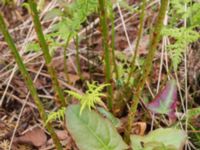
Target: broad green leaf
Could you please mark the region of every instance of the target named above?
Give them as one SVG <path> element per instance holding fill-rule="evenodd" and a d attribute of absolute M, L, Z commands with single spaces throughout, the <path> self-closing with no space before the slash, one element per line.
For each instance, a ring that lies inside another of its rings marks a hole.
<path fill-rule="evenodd" d="M 107 119 L 111 121 L 113 125 L 117 128 L 121 126 L 122 124 L 119 119 L 114 116 L 112 116 L 114 115 L 103 108 L 101 107 L 97 107 L 97 111 L 102 115 L 106 117 Z"/>
<path fill-rule="evenodd" d="M 148 135 L 144 136 L 135 135 L 131 135 L 131 146 L 133 150 L 156 150 L 156 149 L 160 150 L 164 149 L 171 150 L 181 150 L 187 138 L 187 136 L 185 132 L 181 130 L 172 128 L 168 128 L 164 129 L 165 128 L 159 128 L 149 133 Z"/>
<path fill-rule="evenodd" d="M 99 114 L 92 110 L 86 109 L 83 110 L 81 115 L 80 112 L 80 105 L 72 105 L 67 108 L 66 113 L 66 122 L 67 128 L 77 145 L 80 150 L 123 150 L 128 148 L 128 147 L 124 142 L 121 137 L 117 132 L 112 123 L 100 116 Z"/>

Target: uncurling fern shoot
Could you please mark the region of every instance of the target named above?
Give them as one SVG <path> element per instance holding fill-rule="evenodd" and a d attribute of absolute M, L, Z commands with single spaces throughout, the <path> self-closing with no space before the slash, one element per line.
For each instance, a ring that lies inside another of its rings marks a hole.
<path fill-rule="evenodd" d="M 106 96 L 106 95 L 102 93 L 102 89 L 103 91 L 104 87 L 109 86 L 109 84 L 105 84 L 97 85 L 97 83 L 95 82 L 91 82 L 93 83 L 86 82 L 88 89 L 85 93 L 85 94 L 82 95 L 77 93 L 73 91 L 67 91 L 69 90 L 65 91 L 70 95 L 74 97 L 79 100 L 81 105 L 80 114 L 81 114 L 84 109 L 87 108 L 92 109 L 90 108 L 95 108 L 95 104 L 98 104 L 104 106 L 104 104 L 102 100 L 101 99 L 102 96 Z"/>

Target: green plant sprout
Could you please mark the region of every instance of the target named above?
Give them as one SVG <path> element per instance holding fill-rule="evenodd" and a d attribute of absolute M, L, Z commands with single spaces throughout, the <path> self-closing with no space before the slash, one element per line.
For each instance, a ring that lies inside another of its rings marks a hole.
<path fill-rule="evenodd" d="M 88 89 L 85 93 L 85 94 L 82 95 L 77 93 L 73 91 L 66 91 L 68 94 L 74 97 L 79 100 L 81 105 L 80 114 L 82 113 L 82 112 L 86 107 L 90 109 L 93 108 L 95 108 L 95 104 L 98 104 L 102 106 L 105 106 L 102 100 L 101 99 L 102 96 L 106 96 L 106 95 L 102 93 L 102 91 L 106 86 L 110 86 L 110 84 L 105 84 L 97 85 L 96 82 L 91 82 L 93 83 L 86 82 Z"/>
<path fill-rule="evenodd" d="M 102 96 L 106 96 L 105 94 L 101 93 L 104 88 L 104 87 L 109 86 L 109 84 L 105 84 L 97 85 L 97 83 L 95 82 L 91 82 L 93 83 L 86 82 L 88 89 L 85 93 L 85 94 L 82 95 L 73 91 L 71 91 L 67 90 L 66 92 L 70 95 L 74 97 L 78 100 L 79 100 L 81 105 L 80 114 L 82 113 L 82 112 L 86 107 L 90 109 L 91 111 L 91 108 L 95 108 L 95 104 L 98 104 L 102 106 L 106 106 L 105 105 L 101 99 Z M 63 107 L 58 110 L 58 111 L 50 113 L 46 122 L 46 125 L 49 121 L 50 122 L 57 120 L 63 120 L 65 115 L 66 108 L 64 107 Z"/>
<path fill-rule="evenodd" d="M 50 122 L 57 120 L 64 120 L 65 116 L 66 107 L 63 107 L 58 110 L 59 111 L 52 112 L 49 114 L 47 119 L 45 123 L 45 125 Z"/>

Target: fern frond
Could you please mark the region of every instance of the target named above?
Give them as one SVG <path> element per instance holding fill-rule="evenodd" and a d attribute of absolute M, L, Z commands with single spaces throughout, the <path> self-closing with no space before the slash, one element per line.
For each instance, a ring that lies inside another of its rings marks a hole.
<path fill-rule="evenodd" d="M 177 21 L 180 21 L 180 19 L 187 19 L 188 25 L 191 26 L 196 27 L 194 26 L 199 26 L 200 22 L 200 3 L 192 1 L 193 0 L 171 0 L 170 3 L 171 9 L 169 10 L 170 20 L 170 24 L 173 26 L 177 24 Z M 187 11 L 185 11 L 185 5 L 187 5 Z"/>
<path fill-rule="evenodd" d="M 162 34 L 165 36 L 168 36 L 176 40 L 175 41 L 175 42 L 169 45 L 168 46 L 169 55 L 172 61 L 174 69 L 177 70 L 178 66 L 180 63 L 182 59 L 182 57 L 185 51 L 185 47 L 186 47 L 193 42 L 197 41 L 200 36 L 199 37 L 199 33 L 198 33 L 191 28 L 187 28 L 181 27 L 183 28 L 165 28 L 162 30 Z"/>
<path fill-rule="evenodd" d="M 96 0 L 77 0 L 69 6 L 68 6 L 70 13 L 69 11 L 70 16 L 63 16 L 61 20 L 61 21 L 54 25 L 54 31 L 57 30 L 56 32 L 59 32 L 59 37 L 61 37 L 66 43 L 66 39 L 67 39 L 69 35 L 71 38 L 75 36 L 80 29 L 81 28 L 81 24 L 87 20 L 87 16 L 88 16 L 92 13 L 96 12 L 96 11 L 98 7 L 98 1 Z M 64 9 L 66 9 L 65 7 Z"/>
<path fill-rule="evenodd" d="M 60 19 L 60 21 L 53 25 L 52 24 L 51 31 L 51 32 L 44 36 L 49 39 L 47 39 L 47 42 L 51 44 L 49 45 L 52 55 L 53 55 L 54 50 L 62 45 L 67 42 L 68 38 L 73 38 L 78 32 L 81 28 L 82 23 L 86 21 L 88 16 L 92 13 L 96 12 L 96 11 L 98 7 L 98 0 L 76 0 L 71 4 L 67 5 L 62 3 L 64 3 L 65 2 L 60 2 L 61 7 L 63 10 L 64 11 L 60 11 L 60 9 L 53 9 L 49 11 L 52 13 L 47 13 L 45 18 L 51 18 L 59 17 Z M 35 45 L 39 46 L 39 44 L 34 42 Z M 55 38 L 56 40 L 59 36 L 59 41 L 56 41 Z M 28 51 L 32 51 L 34 50 L 28 49 Z"/>
<path fill-rule="evenodd" d="M 45 125 L 50 122 L 57 120 L 64 120 L 66 108 L 64 107 L 60 108 L 58 111 L 54 112 L 51 112 L 48 116 L 47 121 L 46 119 Z"/>
<path fill-rule="evenodd" d="M 75 98 L 76 98 L 76 99 L 81 101 L 82 97 L 82 95 L 73 91 L 66 90 L 67 93 Z"/>
<path fill-rule="evenodd" d="M 188 14 L 188 18 L 190 18 L 190 21 L 192 26 L 197 26 L 195 25 L 199 26 L 200 24 L 200 14 L 199 16 L 200 12 L 200 3 L 194 3 L 189 9 Z"/>
<path fill-rule="evenodd" d="M 88 82 L 86 82 L 88 89 L 85 93 L 86 94 L 81 95 L 75 92 L 71 91 L 67 91 L 67 93 L 79 100 L 80 100 L 81 107 L 80 111 L 80 115 L 85 108 L 92 109 L 90 108 L 95 108 L 95 104 L 98 104 L 102 106 L 105 106 L 102 100 L 101 99 L 102 96 L 104 96 L 106 95 L 102 93 L 102 90 L 107 86 L 109 86 L 109 84 L 106 84 L 98 85 L 97 82 L 92 82 L 91 84 Z"/>

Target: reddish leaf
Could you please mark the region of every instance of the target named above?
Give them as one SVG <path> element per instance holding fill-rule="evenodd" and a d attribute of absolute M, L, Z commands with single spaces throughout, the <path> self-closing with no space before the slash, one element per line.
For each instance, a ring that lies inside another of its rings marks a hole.
<path fill-rule="evenodd" d="M 177 98 L 177 89 L 175 80 L 171 80 L 167 82 L 167 84 L 160 93 L 156 96 L 154 100 L 147 105 L 147 108 L 151 110 L 152 112 L 162 114 L 167 114 L 171 119 L 175 118 L 175 113 Z"/>

